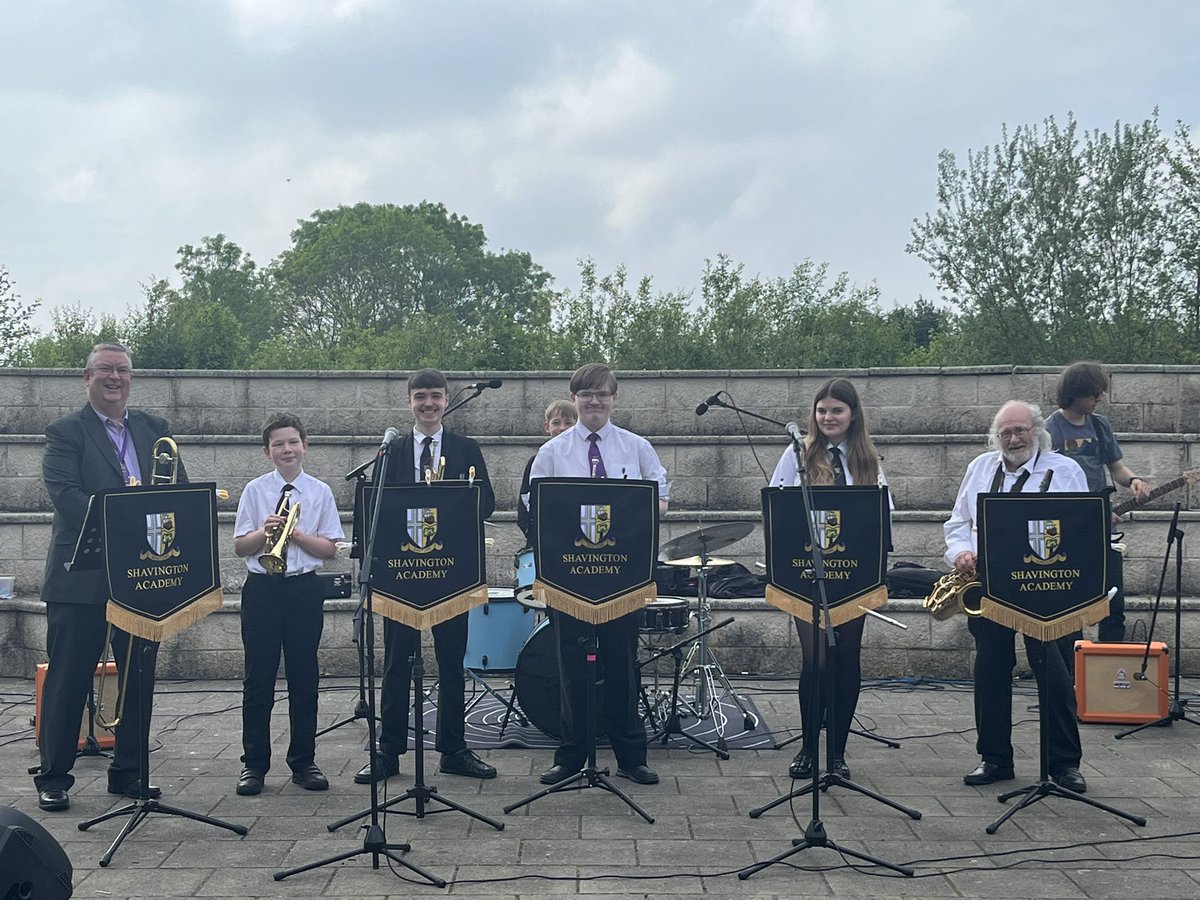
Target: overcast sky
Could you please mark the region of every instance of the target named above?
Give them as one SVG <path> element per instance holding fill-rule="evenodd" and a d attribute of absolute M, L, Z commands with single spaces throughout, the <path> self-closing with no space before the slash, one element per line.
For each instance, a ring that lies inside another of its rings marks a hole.
<path fill-rule="evenodd" d="M 5 0 L 0 18 L 0 256 L 25 300 L 43 299 L 42 324 L 52 307 L 76 303 L 116 315 L 143 301 L 139 283 L 172 276 L 178 246 L 221 232 L 265 266 L 287 247 L 296 221 L 337 204 L 436 201 L 484 226 L 491 250 L 527 250 L 565 289 L 578 285 L 576 260 L 591 256 L 605 273 L 623 262 L 634 276 L 651 275 L 659 289 L 696 291 L 704 260 L 724 252 L 764 277 L 784 276 L 805 256 L 828 263 L 860 284 L 876 281 L 886 303 L 937 295 L 924 264 L 904 252 L 912 221 L 933 209 L 937 152 L 946 147 L 960 155 L 998 141 L 1002 123 L 1029 124 L 1073 111 L 1087 130 L 1143 120 L 1158 106 L 1163 130 L 1200 122 L 1200 2 L 858 2 L 650 0 L 427 0 L 140 0 Z"/>

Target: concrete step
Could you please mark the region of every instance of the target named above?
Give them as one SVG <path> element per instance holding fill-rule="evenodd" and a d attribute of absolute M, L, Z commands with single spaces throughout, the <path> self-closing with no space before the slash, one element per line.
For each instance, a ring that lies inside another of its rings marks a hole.
<path fill-rule="evenodd" d="M 686 510 L 726 509 L 757 510 L 760 505 L 759 494 L 785 447 L 776 436 L 756 435 L 750 438 L 720 435 L 695 437 L 661 435 L 651 437 L 672 482 L 671 507 Z M 897 510 L 950 509 L 966 465 L 986 447 L 983 435 L 882 435 L 876 439 Z M 178 442 L 191 480 L 215 481 L 236 499 L 244 485 L 266 469 L 259 438 L 243 435 L 179 435 Z M 50 507 L 40 473 L 45 439 L 40 434 L 0 437 L 0 511 L 49 511 Z M 1125 454 L 1142 476 L 1157 484 L 1177 477 L 1188 468 L 1200 467 L 1200 436 L 1167 434 L 1141 435 L 1119 435 Z M 372 457 L 378 442 L 366 436 L 335 436 L 314 437 L 306 462 L 307 471 L 332 485 L 340 509 L 352 506 L 354 489 L 342 476 Z M 515 510 L 523 468 L 542 442 L 536 437 L 486 436 L 479 438 L 497 495 L 497 509 Z M 1167 509 L 1178 499 L 1188 508 L 1200 509 L 1200 487 L 1184 488 L 1154 502 L 1149 508 Z M 1123 488 L 1117 498 L 1130 496 Z"/>

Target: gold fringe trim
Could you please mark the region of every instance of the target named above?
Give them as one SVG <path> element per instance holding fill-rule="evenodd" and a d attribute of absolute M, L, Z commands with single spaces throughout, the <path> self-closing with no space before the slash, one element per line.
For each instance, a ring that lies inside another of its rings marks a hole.
<path fill-rule="evenodd" d="M 106 610 L 107 621 L 115 627 L 127 633 L 146 640 L 159 643 L 180 633 L 223 606 L 223 590 L 219 586 L 163 620 L 153 620 L 133 612 L 109 600 Z"/>
<path fill-rule="evenodd" d="M 559 590 L 536 579 L 533 585 L 534 597 L 552 608 L 583 622 L 594 625 L 604 624 L 641 609 L 657 598 L 657 586 L 653 582 L 626 593 L 596 604 L 580 600 L 574 596 Z"/>
<path fill-rule="evenodd" d="M 458 616 L 477 606 L 484 604 L 488 599 L 488 589 L 486 585 L 482 585 L 443 601 L 428 609 L 417 609 L 373 590 L 371 599 L 374 612 L 384 617 L 418 630 L 426 630 Z"/>
<path fill-rule="evenodd" d="M 862 616 L 868 611 L 884 606 L 889 600 L 886 587 L 882 585 L 859 597 L 841 604 L 830 609 L 830 621 L 835 628 Z M 811 622 L 812 606 L 808 601 L 797 598 L 772 585 L 767 584 L 765 596 L 766 602 L 806 622 Z M 824 627 L 823 620 L 820 627 Z"/>
<path fill-rule="evenodd" d="M 981 600 L 980 608 L 983 616 L 997 623 L 1043 642 L 1052 641 L 1078 631 L 1087 626 L 1098 623 L 1109 614 L 1109 601 L 1107 597 L 1076 612 L 1051 622 L 1046 622 L 1015 610 L 985 596 Z"/>

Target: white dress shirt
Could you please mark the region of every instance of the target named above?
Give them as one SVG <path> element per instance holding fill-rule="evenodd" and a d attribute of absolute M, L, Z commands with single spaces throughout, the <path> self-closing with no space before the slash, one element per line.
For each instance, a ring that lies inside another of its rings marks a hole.
<path fill-rule="evenodd" d="M 609 421 L 597 432 L 599 439 L 597 443 L 608 479 L 625 478 L 658 481 L 660 502 L 668 500 L 670 488 L 665 469 L 652 445 L 645 438 L 614 425 Z M 587 477 L 591 475 L 591 466 L 588 456 L 590 431 L 580 423 L 576 423 L 573 427 L 551 439 L 540 448 L 534 460 L 530 475 L 531 480 L 546 477 Z"/>
<path fill-rule="evenodd" d="M 424 475 L 420 463 L 424 447 L 425 434 L 414 427 L 413 432 L 414 447 L 413 452 L 413 467 L 416 474 L 414 483 L 424 482 Z M 432 440 L 430 444 L 431 462 L 431 467 L 436 474 L 439 467 L 444 429 L 440 427 L 432 436 Z"/>
<path fill-rule="evenodd" d="M 771 477 L 770 486 L 778 487 L 799 486 L 799 472 L 795 452 L 790 446 L 785 449 L 778 462 Z M 836 445 L 841 453 L 842 465 L 848 486 L 854 485 L 854 478 L 848 463 L 848 444 L 844 441 Z M 888 481 L 880 465 L 878 482 L 879 486 L 886 486 Z M 894 510 L 894 501 L 889 491 L 889 507 Z M 828 457 L 828 447 L 826 451 Z"/>
<path fill-rule="evenodd" d="M 1079 465 L 1067 457 L 1049 450 L 1041 450 L 1018 469 L 1011 472 L 1004 468 L 1000 451 L 989 451 L 975 458 L 968 466 L 949 519 L 943 526 L 947 548 L 944 559 L 953 567 L 955 558 L 964 551 L 977 552 L 976 512 L 978 494 L 989 492 L 998 467 L 1003 468 L 1004 474 L 998 492 L 1009 492 L 1024 470 L 1030 473 L 1021 489 L 1022 493 L 1037 493 L 1048 469 L 1055 471 L 1047 492 L 1088 491 L 1086 476 Z"/>
<path fill-rule="evenodd" d="M 297 527 L 300 531 L 336 541 L 344 541 L 345 537 L 332 492 L 328 485 L 302 470 L 292 482 L 291 503 L 301 503 L 300 517 Z M 261 527 L 268 516 L 275 513 L 283 487 L 287 483 L 276 469 L 247 483 L 240 498 L 235 523 L 235 538 L 251 533 Z M 286 576 L 298 575 L 318 570 L 325 561 L 306 552 L 294 542 L 288 542 Z M 259 553 L 253 553 L 244 558 L 248 571 L 260 574 L 268 574 L 258 561 Z"/>

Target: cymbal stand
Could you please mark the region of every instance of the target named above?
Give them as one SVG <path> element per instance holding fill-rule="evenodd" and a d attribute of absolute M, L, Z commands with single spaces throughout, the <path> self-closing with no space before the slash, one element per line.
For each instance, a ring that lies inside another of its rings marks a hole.
<path fill-rule="evenodd" d="M 138 688 L 134 711 L 134 720 L 140 746 L 138 779 L 139 794 L 137 799 L 130 803 L 79 823 L 78 830 L 84 831 L 97 824 L 125 815 L 131 816 L 99 861 L 100 867 L 107 867 L 125 839 L 140 824 L 154 812 L 188 819 L 229 830 L 243 836 L 249 832 L 247 827 L 186 810 L 166 804 L 149 796 L 149 754 L 148 737 L 143 727 L 145 712 L 142 705 L 146 702 L 143 679 L 144 661 L 151 654 L 152 642 L 130 636 L 128 640 L 136 642 L 136 667 L 132 675 L 137 679 Z"/>
<path fill-rule="evenodd" d="M 648 823 L 653 824 L 655 820 L 609 778 L 609 768 L 599 768 L 596 763 L 597 704 L 596 689 L 597 661 L 597 642 L 596 627 L 591 626 L 586 637 L 580 639 L 586 662 L 584 673 L 587 699 L 586 722 L 587 763 L 582 770 L 525 798 L 503 808 L 506 814 L 553 793 L 598 788 L 613 794 L 619 798 Z"/>
<path fill-rule="evenodd" d="M 1173 546 L 1175 550 L 1175 590 L 1173 688 L 1167 716 L 1118 733 L 1114 737 L 1120 739 L 1152 726 L 1170 726 L 1176 721 L 1183 721 L 1200 726 L 1200 721 L 1187 715 L 1187 700 L 1181 698 L 1181 686 L 1180 661 L 1181 654 L 1182 570 L 1184 532 L 1178 526 L 1181 504 L 1176 502 L 1168 536 L 1162 571 L 1140 670 L 1134 679 L 1145 680 L 1154 628 L 1163 594 L 1167 570 Z"/>
<path fill-rule="evenodd" d="M 659 651 L 645 660 L 637 663 L 639 669 L 669 654 L 673 660 L 673 681 L 671 690 L 669 711 L 661 727 L 649 740 L 661 739 L 661 744 L 665 747 L 672 735 L 680 735 L 695 745 L 714 753 L 723 760 L 728 760 L 730 756 L 725 745 L 724 737 L 718 731 L 718 741 L 716 745 L 708 743 L 684 730 L 681 725 L 679 711 L 681 674 L 683 670 L 683 661 L 682 648 L 692 638 L 687 638 Z M 732 616 L 708 629 L 706 634 L 729 625 L 735 620 Z"/>

